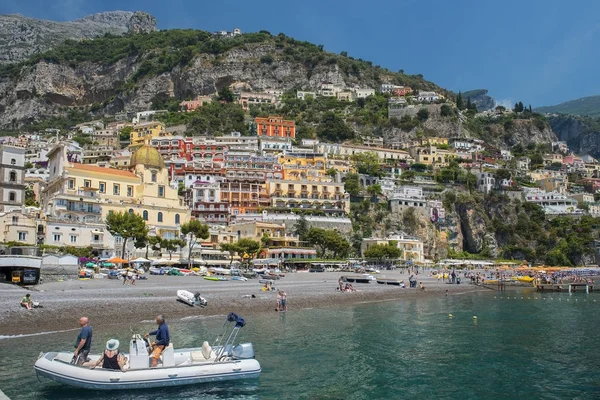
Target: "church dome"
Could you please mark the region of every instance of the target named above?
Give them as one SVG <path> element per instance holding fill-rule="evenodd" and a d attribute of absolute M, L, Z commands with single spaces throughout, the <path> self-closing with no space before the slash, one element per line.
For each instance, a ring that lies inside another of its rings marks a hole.
<path fill-rule="evenodd" d="M 131 155 L 130 162 L 130 166 L 134 167 L 138 165 L 143 165 L 147 168 L 156 168 L 161 169 L 165 167 L 164 161 L 161 155 L 154 147 L 147 145 L 143 145 Z"/>

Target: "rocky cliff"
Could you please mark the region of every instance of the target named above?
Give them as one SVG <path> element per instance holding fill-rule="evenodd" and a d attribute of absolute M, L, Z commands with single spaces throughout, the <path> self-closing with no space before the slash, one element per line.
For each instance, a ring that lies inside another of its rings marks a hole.
<path fill-rule="evenodd" d="M 492 109 L 496 106 L 496 102 L 494 98 L 488 95 L 488 90 L 484 89 L 478 89 L 476 90 L 470 90 L 463 93 L 462 95 L 464 99 L 470 99 L 471 102 L 474 103 L 479 111 L 483 111 Z"/>
<path fill-rule="evenodd" d="M 567 142 L 569 149 L 578 154 L 588 154 L 594 157 L 600 157 L 600 120 L 595 118 L 560 115 L 553 115 L 548 118 L 549 123 L 556 134 L 559 140 Z"/>
<path fill-rule="evenodd" d="M 123 111 L 137 111 L 149 108 L 153 97 L 163 95 L 181 100 L 199 95 L 210 95 L 227 86 L 243 90 L 290 89 L 317 90 L 323 81 L 346 87 L 376 87 L 383 82 L 409 85 L 418 89 L 447 92 L 418 75 L 408 75 L 392 72 L 366 61 L 323 51 L 322 47 L 289 38 L 283 35 L 273 36 L 265 32 L 242 35 L 234 38 L 219 38 L 202 31 L 171 30 L 123 37 L 104 37 L 84 42 L 67 42 L 46 53 L 0 70 L 0 126 L 12 128 L 51 116 L 65 115 L 69 109 L 93 110 L 96 116 Z"/>
<path fill-rule="evenodd" d="M 156 30 L 156 19 L 149 14 L 142 12 L 114 11 L 95 14 L 74 21 L 64 22 L 59 22 L 29 18 L 19 15 L 0 15 L 0 64 L 5 64 L 23 61 L 33 55 L 44 52 L 69 39 L 76 40 L 94 38 L 108 33 L 115 34 L 150 32 Z"/>

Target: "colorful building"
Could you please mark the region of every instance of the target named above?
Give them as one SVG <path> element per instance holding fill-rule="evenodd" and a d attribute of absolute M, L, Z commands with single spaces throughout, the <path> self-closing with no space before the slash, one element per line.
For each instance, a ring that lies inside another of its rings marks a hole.
<path fill-rule="evenodd" d="M 302 209 L 326 215 L 339 216 L 343 216 L 349 212 L 350 206 L 350 201 L 349 196 L 344 190 L 343 183 L 312 181 L 282 180 L 271 179 L 267 181 L 266 186 L 271 208 L 276 211 L 290 211 L 293 209 Z"/>
<path fill-rule="evenodd" d="M 133 126 L 133 129 L 130 134 L 130 148 L 133 150 L 144 145 L 145 143 L 149 143 L 151 140 L 156 138 L 170 136 L 165 130 L 165 125 L 161 122 L 155 121 L 150 122 L 140 123 Z"/>
<path fill-rule="evenodd" d="M 258 117 L 255 118 L 255 122 L 258 136 L 280 137 L 295 138 L 296 130 L 294 121 L 289 120 L 285 120 L 280 116 L 270 116 L 266 118 Z"/>
<path fill-rule="evenodd" d="M 278 156 L 278 162 L 283 168 L 283 179 L 299 180 L 314 179 L 326 176 L 327 168 L 327 162 L 325 154 L 308 151 L 287 151 Z"/>

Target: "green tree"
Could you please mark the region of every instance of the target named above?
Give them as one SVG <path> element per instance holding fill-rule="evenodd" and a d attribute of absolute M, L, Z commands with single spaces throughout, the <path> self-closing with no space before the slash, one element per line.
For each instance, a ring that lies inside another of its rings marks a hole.
<path fill-rule="evenodd" d="M 221 101 L 228 103 L 232 103 L 234 100 L 234 94 L 232 90 L 228 87 L 223 87 L 218 93 L 218 100 Z"/>
<path fill-rule="evenodd" d="M 322 118 L 317 128 L 317 136 L 324 139 L 334 142 L 342 142 L 346 140 L 354 138 L 354 133 L 350 127 L 345 123 L 343 119 L 332 112 L 329 111 L 324 113 Z"/>
<path fill-rule="evenodd" d="M 344 189 L 346 192 L 352 196 L 359 196 L 361 192 L 361 188 L 359 180 L 359 175 L 355 173 L 348 173 L 347 175 L 346 173 L 346 178 L 344 184 Z"/>
<path fill-rule="evenodd" d="M 440 109 L 440 115 L 443 117 L 449 117 L 454 115 L 454 114 L 450 105 L 446 104 L 443 104 Z"/>
<path fill-rule="evenodd" d="M 305 216 L 301 215 L 296 222 L 294 226 L 294 232 L 299 238 L 299 240 L 304 241 L 306 235 L 310 228 L 307 220 Z"/>
<path fill-rule="evenodd" d="M 162 239 L 160 243 L 162 249 L 168 252 L 170 261 L 172 258 L 172 253 L 178 249 L 183 247 L 187 244 L 184 240 L 180 239 Z"/>
<path fill-rule="evenodd" d="M 133 127 L 131 126 L 126 126 L 122 128 L 121 129 L 119 133 L 119 140 L 124 142 L 125 141 L 130 141 L 130 135 L 133 130 Z"/>
<path fill-rule="evenodd" d="M 391 244 L 379 244 L 372 246 L 363 253 L 364 257 L 367 258 L 382 260 L 387 259 L 396 259 L 402 256 L 402 251 L 398 247 Z"/>
<path fill-rule="evenodd" d="M 503 169 L 498 169 L 494 174 L 494 176 L 496 180 L 497 183 L 501 182 L 503 180 L 507 180 L 511 179 L 512 175 L 510 171 L 502 168 Z"/>
<path fill-rule="evenodd" d="M 146 236 L 148 232 L 148 229 L 144 220 L 140 215 L 134 213 L 124 212 L 109 212 L 105 221 L 107 229 L 113 236 L 118 236 L 122 238 L 122 257 L 125 257 L 126 251 L 126 246 L 129 239 L 134 239 Z"/>
<path fill-rule="evenodd" d="M 243 238 L 238 240 L 235 244 L 238 250 L 238 254 L 240 254 L 248 263 L 245 268 L 249 268 L 250 263 L 259 253 L 261 249 L 261 245 L 260 242 L 247 238 Z"/>
<path fill-rule="evenodd" d="M 419 121 L 424 122 L 429 118 L 429 110 L 426 108 L 420 108 L 416 115 L 419 120 Z"/>
<path fill-rule="evenodd" d="M 326 172 L 327 175 L 333 178 L 335 178 L 337 175 L 337 170 L 334 168 L 329 168 Z"/>
<path fill-rule="evenodd" d="M 379 177 L 383 176 L 385 174 L 381 168 L 379 159 L 377 155 L 373 152 L 367 152 L 365 153 L 360 153 L 352 155 L 352 160 L 355 164 L 358 173 L 372 176 Z"/>
<path fill-rule="evenodd" d="M 458 110 L 464 110 L 464 101 L 462 96 L 462 92 L 461 94 L 460 90 L 456 98 L 456 106 Z"/>
<path fill-rule="evenodd" d="M 376 183 L 367 187 L 367 193 L 373 197 L 376 197 L 382 195 L 382 189 L 380 184 Z"/>
<path fill-rule="evenodd" d="M 192 254 L 193 250 L 199 239 L 207 239 L 210 235 L 208 226 L 204 224 L 198 220 L 190 220 L 190 221 L 181 225 L 181 233 L 188 238 L 187 242 L 188 248 L 188 259 L 189 267 L 191 268 L 193 263 L 192 258 Z"/>
<path fill-rule="evenodd" d="M 231 269 L 233 261 L 235 256 L 240 250 L 238 246 L 234 243 L 221 243 L 220 246 L 220 250 L 229 253 L 230 261 L 229 268 Z"/>

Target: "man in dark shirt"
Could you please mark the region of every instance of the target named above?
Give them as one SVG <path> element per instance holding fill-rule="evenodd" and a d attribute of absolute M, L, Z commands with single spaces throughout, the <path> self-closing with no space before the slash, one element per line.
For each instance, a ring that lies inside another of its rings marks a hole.
<path fill-rule="evenodd" d="M 87 317 L 80 317 L 79 324 L 82 328 L 75 342 L 74 361 L 75 365 L 81 365 L 89 360 L 88 356 L 91 349 L 92 339 L 92 328 L 89 324 L 89 321 Z"/>
<path fill-rule="evenodd" d="M 147 337 L 151 335 L 155 336 L 155 340 L 152 344 L 152 348 L 151 365 L 153 368 L 157 366 L 160 356 L 166 347 L 168 347 L 170 342 L 170 337 L 168 327 L 166 323 L 163 315 L 158 315 L 156 318 L 156 322 L 158 325 L 158 329 L 154 331 L 150 332 L 145 335 Z"/>

